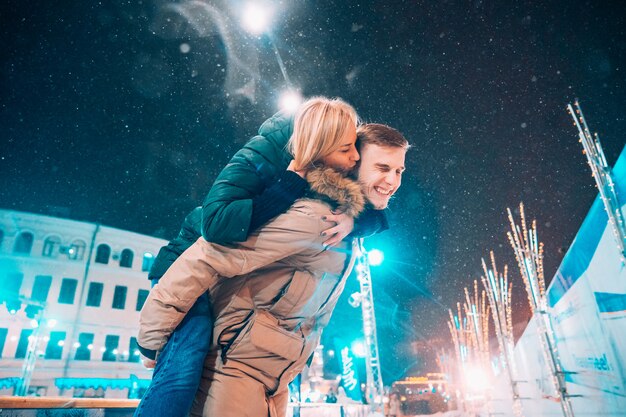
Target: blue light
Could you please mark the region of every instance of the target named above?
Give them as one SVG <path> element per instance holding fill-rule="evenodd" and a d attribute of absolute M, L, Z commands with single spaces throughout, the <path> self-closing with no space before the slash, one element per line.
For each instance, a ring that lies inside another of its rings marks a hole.
<path fill-rule="evenodd" d="M 368 252 L 368 260 L 371 266 L 376 266 L 381 265 L 384 259 L 384 255 L 383 252 L 377 249 L 373 249 L 369 251 Z"/>
<path fill-rule="evenodd" d="M 357 340 L 352 343 L 351 348 L 353 354 L 357 357 L 358 357 L 362 358 L 366 356 L 366 350 L 363 341 Z"/>

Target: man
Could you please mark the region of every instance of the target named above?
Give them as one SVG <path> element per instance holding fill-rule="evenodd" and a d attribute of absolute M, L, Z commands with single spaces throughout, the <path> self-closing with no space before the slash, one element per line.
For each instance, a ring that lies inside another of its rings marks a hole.
<path fill-rule="evenodd" d="M 400 185 L 408 143 L 400 133 L 384 125 L 368 124 L 358 128 L 361 162 L 358 174 L 359 185 L 329 170 L 312 171 L 306 178 L 316 193 L 315 198 L 297 200 L 288 211 L 274 219 L 239 245 L 228 247 L 213 244 L 200 239 L 175 262 L 151 293 L 141 313 L 139 344 L 148 349 L 159 350 L 199 296 L 209 289 L 215 316 L 213 347 L 207 359 L 199 395 L 192 415 L 199 415 L 200 406 L 206 400 L 204 414 L 210 416 L 285 416 L 288 397 L 288 385 L 303 368 L 319 342 L 322 330 L 328 322 L 354 262 L 355 253 L 348 255 L 357 243 L 355 239 L 336 248 L 325 250 L 323 232 L 328 225 L 319 218 L 337 206 L 354 217 L 361 212 L 363 195 L 378 210 L 384 209 Z M 330 205 L 322 200 L 335 202 Z"/>

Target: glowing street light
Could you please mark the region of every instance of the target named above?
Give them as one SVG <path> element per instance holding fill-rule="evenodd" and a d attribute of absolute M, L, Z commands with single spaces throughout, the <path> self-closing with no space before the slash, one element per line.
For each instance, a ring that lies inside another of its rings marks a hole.
<path fill-rule="evenodd" d="M 287 89 L 280 94 L 279 101 L 279 109 L 291 113 L 295 113 L 295 112 L 303 101 L 303 98 L 299 91 L 292 89 Z"/>
<path fill-rule="evenodd" d="M 366 351 L 364 343 L 361 341 L 356 341 L 352 343 L 351 348 L 351 349 L 355 356 L 362 358 L 366 356 Z"/>
<path fill-rule="evenodd" d="M 267 4 L 256 3 L 248 3 L 244 9 L 242 19 L 242 25 L 244 29 L 254 35 L 259 35 L 265 32 L 268 28 L 270 23 L 272 12 Z"/>
<path fill-rule="evenodd" d="M 373 249 L 369 251 L 368 252 L 368 260 L 370 265 L 373 266 L 377 266 L 381 264 L 384 260 L 384 253 L 381 251 L 377 249 Z"/>

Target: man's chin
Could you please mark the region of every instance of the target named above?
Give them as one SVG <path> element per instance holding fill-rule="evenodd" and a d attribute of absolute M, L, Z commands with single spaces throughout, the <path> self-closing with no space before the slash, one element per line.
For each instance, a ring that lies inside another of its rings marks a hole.
<path fill-rule="evenodd" d="M 380 201 L 371 200 L 371 198 L 369 201 L 376 210 L 382 210 L 388 207 L 388 200 L 382 201 L 378 200 Z"/>

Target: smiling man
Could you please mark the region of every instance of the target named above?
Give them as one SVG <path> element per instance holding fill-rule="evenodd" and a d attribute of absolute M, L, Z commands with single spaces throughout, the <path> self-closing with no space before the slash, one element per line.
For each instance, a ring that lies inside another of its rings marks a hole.
<path fill-rule="evenodd" d="M 390 199 L 401 185 L 402 175 L 405 169 L 405 156 L 408 146 L 406 139 L 397 131 L 385 125 L 371 123 L 358 127 L 357 138 L 361 156 L 361 161 L 358 173 L 358 180 L 367 199 L 377 210 L 385 209 L 388 205 Z"/>
<path fill-rule="evenodd" d="M 400 186 L 408 143 L 399 132 L 385 125 L 369 124 L 360 126 L 357 133 L 361 154 L 357 183 L 328 168 L 315 170 L 306 175 L 311 191 L 307 197 L 296 201 L 289 210 L 262 227 L 245 241 L 234 246 L 222 246 L 200 239 L 180 256 L 151 292 L 141 312 L 138 342 L 143 348 L 159 351 L 165 346 L 168 338 L 200 295 L 209 290 L 215 320 L 212 347 L 205 363 L 203 378 L 192 414 L 223 417 L 262 416 L 280 417 L 286 414 L 288 398 L 288 385 L 303 369 L 319 342 L 322 330 L 327 324 L 355 262 L 357 239 L 346 239 L 336 248 L 325 249 L 323 232 L 329 225 L 321 219 L 336 209 L 354 218 L 363 210 L 364 198 L 377 209 L 383 210 Z"/>

